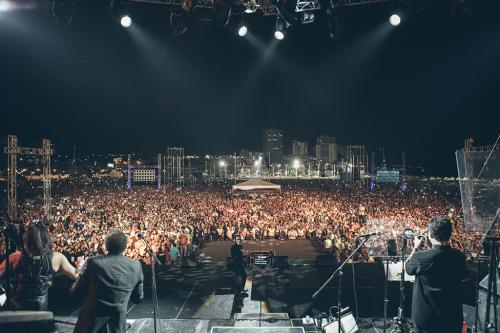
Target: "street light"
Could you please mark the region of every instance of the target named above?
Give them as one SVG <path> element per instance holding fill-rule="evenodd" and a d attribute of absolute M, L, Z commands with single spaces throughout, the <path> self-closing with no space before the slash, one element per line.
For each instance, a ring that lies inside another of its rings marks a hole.
<path fill-rule="evenodd" d="M 297 159 L 296 158 L 293 162 L 293 166 L 295 170 L 295 176 L 298 177 L 298 169 L 300 166 L 300 161 Z"/>
<path fill-rule="evenodd" d="M 227 178 L 227 173 L 226 162 L 224 160 L 220 160 L 219 163 L 219 167 L 224 169 L 224 178 Z"/>

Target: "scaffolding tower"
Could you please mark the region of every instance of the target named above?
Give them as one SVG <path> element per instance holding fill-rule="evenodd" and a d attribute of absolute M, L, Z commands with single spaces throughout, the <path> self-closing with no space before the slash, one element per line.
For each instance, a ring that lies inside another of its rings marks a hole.
<path fill-rule="evenodd" d="M 185 161 L 184 152 L 184 148 L 178 147 L 171 147 L 167 149 L 167 153 L 165 159 L 164 165 L 166 174 L 165 184 L 178 187 L 183 187 L 184 183 L 184 159 Z"/>
<path fill-rule="evenodd" d="M 35 155 L 42 156 L 43 172 L 43 191 L 44 195 L 43 202 L 44 202 L 43 207 L 47 221 L 50 221 L 51 217 L 51 170 L 50 161 L 53 151 L 51 147 L 50 140 L 46 139 L 43 140 L 42 148 L 36 148 L 18 147 L 18 143 L 17 136 L 13 135 L 8 135 L 8 143 L 6 147 L 4 147 L 4 152 L 8 155 L 7 168 L 8 172 L 7 181 L 8 203 L 8 215 L 11 220 L 17 220 L 17 155 Z"/>
<path fill-rule="evenodd" d="M 357 182 L 361 180 L 363 176 L 367 173 L 368 160 L 368 156 L 364 145 L 351 145 L 347 147 L 347 161 L 349 166 L 348 171 L 350 168 L 350 180 L 353 185 Z"/>

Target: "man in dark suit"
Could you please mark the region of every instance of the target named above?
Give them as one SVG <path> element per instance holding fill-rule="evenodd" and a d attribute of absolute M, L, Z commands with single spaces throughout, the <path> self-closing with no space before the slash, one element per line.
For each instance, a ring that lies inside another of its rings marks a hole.
<path fill-rule="evenodd" d="M 410 275 L 416 275 L 413 293 L 412 310 L 412 318 L 415 323 L 417 333 L 461 333 L 463 320 L 462 303 L 462 281 L 466 278 L 465 257 L 463 253 L 450 247 L 449 242 L 452 232 L 452 224 L 449 217 L 433 217 L 430 222 L 428 230 L 428 240 L 432 244 L 432 248 L 426 251 L 417 252 L 426 237 L 415 239 L 415 246 L 406 263 L 406 272 Z"/>
<path fill-rule="evenodd" d="M 247 277 L 245 269 L 244 255 L 243 251 L 243 247 L 241 243 L 241 236 L 236 234 L 235 243 L 231 247 L 231 254 L 233 261 L 233 267 L 236 274 L 239 279 L 237 284 L 236 297 L 240 297 L 240 293 L 244 293 L 244 289 Z"/>
<path fill-rule="evenodd" d="M 74 295 L 86 295 L 74 332 L 79 333 L 117 333 L 126 331 L 126 318 L 127 306 L 130 298 L 134 303 L 140 303 L 143 298 L 143 275 L 141 266 L 139 262 L 128 258 L 123 255 L 127 245 L 127 239 L 124 233 L 119 230 L 114 229 L 105 236 L 105 244 L 108 254 L 89 258 L 85 264 L 77 280 L 71 288 L 70 293 Z"/>

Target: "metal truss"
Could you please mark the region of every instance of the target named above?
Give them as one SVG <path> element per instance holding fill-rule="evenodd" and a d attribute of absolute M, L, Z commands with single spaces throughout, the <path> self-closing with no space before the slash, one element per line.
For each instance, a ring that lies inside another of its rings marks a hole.
<path fill-rule="evenodd" d="M 256 0 L 257 8 L 255 9 L 261 10 L 264 16 L 274 15 L 278 14 L 276 7 L 273 5 L 271 0 Z M 181 6 L 183 2 L 182 0 L 130 0 L 131 2 L 150 3 L 161 4 L 173 6 Z M 195 7 L 198 8 L 204 8 L 209 9 L 214 8 L 214 0 L 197 0 Z"/>
<path fill-rule="evenodd" d="M 321 8 L 321 6 L 318 0 L 314 0 L 316 1 L 299 1 L 297 2 L 295 12 L 300 12 L 316 10 L 320 10 Z"/>
<path fill-rule="evenodd" d="M 392 0 L 331 0 L 330 2 L 332 8 L 349 6 L 364 5 L 375 3 L 389 2 Z"/>
<path fill-rule="evenodd" d="M 166 172 L 165 184 L 173 186 L 182 187 L 184 184 L 184 162 L 185 158 L 184 153 L 184 148 L 178 147 L 167 148 L 167 153 L 165 157 L 164 167 Z"/>
<path fill-rule="evenodd" d="M 44 202 L 44 211 L 46 215 L 46 218 L 49 222 L 51 218 L 51 173 L 50 158 L 53 153 L 51 147 L 50 140 L 44 139 L 42 148 L 37 148 L 17 147 L 17 137 L 14 135 L 8 135 L 8 146 L 4 148 L 4 153 L 8 154 L 8 178 L 7 182 L 8 200 L 8 214 L 11 220 L 17 219 L 17 155 L 37 155 L 42 156 L 43 166 L 43 180 Z"/>

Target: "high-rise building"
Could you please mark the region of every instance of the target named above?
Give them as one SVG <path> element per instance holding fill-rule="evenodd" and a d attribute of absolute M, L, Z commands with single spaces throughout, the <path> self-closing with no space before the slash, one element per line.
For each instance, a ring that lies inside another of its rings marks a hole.
<path fill-rule="evenodd" d="M 304 157 L 308 156 L 308 145 L 307 141 L 303 141 L 293 140 L 292 145 L 292 155 L 295 157 Z"/>
<path fill-rule="evenodd" d="M 265 162 L 271 164 L 277 164 L 281 163 L 282 158 L 283 154 L 283 131 L 276 129 L 265 129 L 263 132 L 263 151 Z"/>
<path fill-rule="evenodd" d="M 331 163 L 336 162 L 337 158 L 337 146 L 335 137 L 325 136 L 327 135 L 323 135 L 318 137 L 315 149 L 316 158 L 324 163 Z"/>

